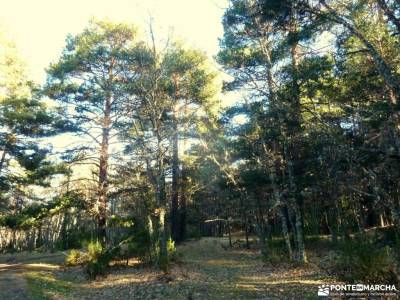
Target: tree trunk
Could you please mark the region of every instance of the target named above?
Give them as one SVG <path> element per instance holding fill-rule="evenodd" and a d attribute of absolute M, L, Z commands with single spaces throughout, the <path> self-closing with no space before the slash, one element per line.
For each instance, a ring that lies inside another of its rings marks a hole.
<path fill-rule="evenodd" d="M 248 222 L 246 219 L 245 224 L 245 237 L 246 245 L 246 249 L 250 249 L 249 238 L 249 233 Z"/>
<path fill-rule="evenodd" d="M 240 195 L 240 208 L 242 213 L 242 217 L 244 224 L 244 228 L 246 244 L 246 248 L 248 249 L 250 248 L 249 244 L 249 240 L 248 223 L 248 219 L 246 211 L 246 210 L 245 206 L 244 208 L 243 195 Z"/>
<path fill-rule="evenodd" d="M 385 223 L 383 215 L 383 213 L 380 213 L 379 216 L 379 226 L 381 227 L 385 227 Z"/>
<path fill-rule="evenodd" d="M 259 193 L 259 194 L 255 196 L 257 200 L 256 201 L 258 213 L 256 216 L 256 220 L 257 224 L 256 223 L 258 235 L 259 236 L 261 255 L 262 255 L 264 259 L 266 259 L 268 255 L 268 246 L 266 241 L 267 237 L 266 226 L 266 222 L 264 219 L 264 214 L 262 205 L 262 201 L 259 199 L 262 199 L 262 193 Z"/>
<path fill-rule="evenodd" d="M 260 217 L 257 221 L 258 233 L 260 244 L 260 251 L 263 258 L 263 259 L 267 259 L 269 251 L 268 250 L 267 237 L 267 233 L 265 223 L 263 219 L 261 218 Z"/>
<path fill-rule="evenodd" d="M 171 199 L 171 234 L 174 241 L 179 242 L 181 241 L 180 231 L 180 219 L 178 207 L 179 189 L 178 182 L 179 184 L 179 156 L 178 147 L 179 145 L 178 126 L 177 113 L 175 108 L 174 114 L 173 127 L 172 148 L 173 146 L 172 167 L 172 176 Z"/>
<path fill-rule="evenodd" d="M 0 175 L 5 161 L 6 155 L 6 150 L 4 149 L 1 155 L 0 162 Z"/>
<path fill-rule="evenodd" d="M 300 207 L 302 202 L 301 195 L 296 182 L 296 177 L 300 177 L 302 173 L 300 149 L 301 133 L 301 124 L 302 120 L 301 111 L 301 105 L 300 101 L 301 93 L 299 79 L 299 44 L 298 40 L 294 40 L 291 46 L 291 60 L 292 82 L 292 94 L 290 106 L 290 111 L 291 119 L 288 128 L 287 136 L 289 139 L 287 152 L 285 156 L 287 163 L 287 171 L 289 183 L 289 208 L 294 214 L 295 239 L 297 248 L 297 252 L 296 259 L 300 262 L 305 263 L 307 260 L 304 243 L 303 227 L 302 216 Z M 298 26 L 296 18 L 296 12 L 294 8 L 292 8 L 292 22 L 290 32 L 296 37 L 298 33 Z"/>
<path fill-rule="evenodd" d="M 325 221 L 327 225 L 329 232 L 331 236 L 331 241 L 335 243 L 337 242 L 337 233 L 334 228 L 334 224 L 333 223 L 335 222 L 332 217 L 331 215 L 329 218 L 328 213 L 326 209 L 324 212 Z"/>
<path fill-rule="evenodd" d="M 187 215 L 187 199 L 186 195 L 188 186 L 188 183 L 185 170 L 185 166 L 182 160 L 181 162 L 180 185 L 181 191 L 179 207 L 180 215 L 180 240 L 183 241 L 186 239 Z M 188 100 L 189 99 L 185 98 L 184 109 L 184 118 L 186 119 L 188 116 Z M 184 124 L 184 133 L 188 132 L 188 123 L 187 120 Z M 187 141 L 185 137 L 183 137 L 183 149 L 186 150 Z"/>
<path fill-rule="evenodd" d="M 290 261 L 291 260 L 293 259 L 293 254 L 292 247 L 290 239 L 290 236 L 288 231 L 286 214 L 285 213 L 283 208 L 279 208 L 281 209 L 278 209 L 278 215 L 281 220 L 282 231 L 283 237 L 285 241 L 287 248 Z"/>
<path fill-rule="evenodd" d="M 227 220 L 228 234 L 229 242 L 229 246 L 232 248 L 233 247 L 232 242 L 231 230 L 231 226 L 230 217 Z"/>
<path fill-rule="evenodd" d="M 184 176 L 184 170 L 182 166 L 181 188 L 180 207 L 179 209 L 180 213 L 180 241 L 184 241 L 186 238 L 186 233 L 187 213 L 187 209 L 186 211 L 187 204 L 186 193 L 185 195 L 186 189 L 185 191 L 186 185 L 186 179 Z"/>
<path fill-rule="evenodd" d="M 153 253 L 156 253 L 155 249 L 154 240 L 154 235 L 153 224 L 152 220 L 151 215 L 148 215 L 147 217 L 147 221 L 146 228 L 148 231 L 149 237 L 151 242 L 149 243 L 148 252 L 148 256 L 149 262 L 152 262 L 153 260 Z"/>
<path fill-rule="evenodd" d="M 39 248 L 43 245 L 42 232 L 42 225 L 39 225 L 37 232 L 37 236 L 35 244 L 35 248 Z"/>
<path fill-rule="evenodd" d="M 106 100 L 104 108 L 104 113 L 102 133 L 102 138 L 100 150 L 99 172 L 98 185 L 98 214 L 97 218 L 98 232 L 98 238 L 101 243 L 106 244 L 106 229 L 107 207 L 108 178 L 109 142 L 110 126 L 111 104 L 111 95 Z"/>
<path fill-rule="evenodd" d="M 303 229 L 302 215 L 300 210 L 296 203 L 294 203 L 295 223 L 296 228 L 296 232 L 297 248 L 298 246 L 297 253 L 297 258 L 299 262 L 305 263 L 307 262 L 307 258 L 305 248 L 304 238 Z"/>
<path fill-rule="evenodd" d="M 165 185 L 165 178 L 163 168 L 161 168 L 161 171 L 158 177 L 157 190 L 157 201 L 159 208 L 158 207 L 159 213 L 159 228 L 158 226 L 159 232 L 159 265 L 161 270 L 166 274 L 169 270 L 168 252 L 167 247 L 167 225 L 165 221 L 166 212 Z"/>

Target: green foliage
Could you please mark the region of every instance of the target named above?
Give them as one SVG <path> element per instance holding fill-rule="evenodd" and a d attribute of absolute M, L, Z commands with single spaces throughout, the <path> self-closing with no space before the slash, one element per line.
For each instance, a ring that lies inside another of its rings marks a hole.
<path fill-rule="evenodd" d="M 284 252 L 286 252 L 285 249 L 281 248 L 280 249 L 278 248 L 273 247 L 268 249 L 268 252 L 267 252 L 263 255 L 262 260 L 267 263 L 269 263 L 273 265 L 282 263 L 283 262 L 288 262 L 288 255 Z"/>
<path fill-rule="evenodd" d="M 178 252 L 176 248 L 175 243 L 172 239 L 171 237 L 170 237 L 167 242 L 167 248 L 168 258 L 170 261 L 174 261 L 177 260 L 178 256 Z"/>
<path fill-rule="evenodd" d="M 73 249 L 73 250 L 70 251 L 65 260 L 65 265 L 68 266 L 74 266 L 86 264 L 88 262 L 89 258 L 88 254 L 78 250 Z"/>
<path fill-rule="evenodd" d="M 49 180 L 56 174 L 64 174 L 65 171 L 62 166 L 51 162 L 48 158 L 52 148 L 39 143 L 38 138 L 54 135 L 68 129 L 68 124 L 61 116 L 60 111 L 49 109 L 40 96 L 38 89 L 26 77 L 24 64 L 19 60 L 15 46 L 9 42 L 0 34 L 0 76 L 1 80 L 0 87 L 0 200 L 6 204 L 13 198 L 29 198 L 28 188 L 34 185 L 49 186 Z"/>
<path fill-rule="evenodd" d="M 388 246 L 380 247 L 369 240 L 347 240 L 343 241 L 339 251 L 339 256 L 336 262 L 335 271 L 338 272 L 339 277 L 346 282 L 385 283 L 389 283 L 393 284 L 397 283 L 398 271 L 393 249 Z"/>
<path fill-rule="evenodd" d="M 94 242 L 90 242 L 87 247 L 87 262 L 85 268 L 86 272 L 90 279 L 94 279 L 98 276 L 104 274 L 107 268 L 112 257 L 109 252 L 105 249 L 99 241 Z"/>
<path fill-rule="evenodd" d="M 130 217 L 122 217 L 115 215 L 113 215 L 108 218 L 108 226 L 113 227 L 130 228 L 134 226 L 134 220 Z"/>
<path fill-rule="evenodd" d="M 150 232 L 147 226 L 139 226 L 140 222 L 139 222 L 134 225 L 134 230 L 131 236 L 117 244 L 118 245 L 106 248 L 98 241 L 92 241 L 88 243 L 86 252 L 82 252 L 77 250 L 72 250 L 66 259 L 66 265 L 85 265 L 85 269 L 90 279 L 94 279 L 99 275 L 104 274 L 108 267 L 111 260 L 125 260 L 128 262 L 129 259 L 134 257 L 139 259 L 145 263 L 151 263 L 156 257 Z M 168 248 L 174 256 L 176 251 L 173 241 Z"/>
<path fill-rule="evenodd" d="M 91 227 L 83 225 L 77 224 L 78 226 L 70 228 L 64 232 L 61 231 L 59 240 L 56 244 L 56 248 L 61 250 L 74 249 L 82 248 L 86 247 L 89 242 L 92 238 L 93 231 Z"/>
<path fill-rule="evenodd" d="M 267 244 L 265 253 L 262 252 L 262 260 L 267 263 L 269 263 L 273 265 L 283 263 L 290 261 L 289 257 L 284 240 L 280 238 L 272 238 L 265 242 L 267 243 Z"/>
<path fill-rule="evenodd" d="M 133 256 L 137 257 L 144 262 L 150 262 L 154 259 L 155 255 L 153 247 L 153 243 L 151 234 L 148 227 L 147 226 L 143 226 L 136 229 L 135 229 L 133 237 L 133 243 L 132 250 Z"/>
<path fill-rule="evenodd" d="M 89 260 L 98 260 L 99 258 L 103 253 L 103 247 L 99 241 L 95 241 L 94 243 L 93 241 L 89 243 L 87 247 L 88 255 Z"/>
<path fill-rule="evenodd" d="M 156 256 L 153 248 L 153 244 L 148 228 L 144 226 L 137 226 L 137 225 L 130 237 L 125 240 L 121 242 L 116 246 L 110 250 L 110 252 L 113 258 L 121 259 L 125 259 L 127 260 L 134 257 L 139 259 L 142 263 L 149 263 L 153 261 Z"/>
<path fill-rule="evenodd" d="M 123 77 L 124 72 L 119 71 L 130 69 L 128 65 L 136 60 L 140 61 L 145 58 L 136 42 L 136 27 L 126 24 L 92 20 L 87 28 L 81 33 L 75 36 L 69 36 L 62 56 L 58 62 L 51 65 L 48 71 L 48 80 L 44 92 L 59 103 L 63 108 L 70 107 L 74 108 L 65 112 L 74 123 L 74 130 L 82 134 L 86 133 L 88 122 L 96 123 L 98 118 L 104 117 L 101 111 L 112 90 L 114 96 L 118 95 L 123 98 L 122 93 L 127 92 L 122 83 L 128 79 Z M 122 113 L 123 101 L 116 101 L 112 107 L 114 112 Z M 100 74 L 107 73 L 111 65 L 116 75 L 106 78 Z"/>
<path fill-rule="evenodd" d="M 73 207 L 80 209 L 84 208 L 85 204 L 83 197 L 80 193 L 74 192 L 70 192 L 54 198 L 53 200 L 46 203 L 41 204 L 35 203 L 24 208 L 16 214 L 9 214 L 0 216 L 0 226 L 4 226 L 13 229 L 29 229 L 36 226 L 39 226 L 44 218 L 53 216 L 69 209 Z"/>
<path fill-rule="evenodd" d="M 63 107 L 58 111 L 48 110 L 33 84 L 26 80 L 22 66 L 11 46 L 0 59 L 0 156 L 0 199 L 19 200 L 16 192 L 36 183 L 48 187 L 51 174 L 67 172 L 62 165 L 55 165 L 47 159 L 52 149 L 38 145 L 37 139 L 67 127 L 93 140 L 92 145 L 66 152 L 64 157 L 72 163 L 86 164 L 85 160 L 95 161 L 101 152 L 98 181 L 99 193 L 93 193 L 85 186 L 88 199 L 97 197 L 98 205 L 86 206 L 80 196 L 69 194 L 44 204 L 15 209 L 0 218 L 0 225 L 13 229 L 24 230 L 41 226 L 44 219 L 74 207 L 94 212 L 98 208 L 99 224 L 119 229 L 110 249 L 103 249 L 100 244 L 89 243 L 87 269 L 91 278 L 102 273 L 112 258 L 128 259 L 135 256 L 144 261 L 153 261 L 161 253 L 159 265 L 166 266 L 176 255 L 175 242 L 165 240 L 168 231 L 161 216 L 155 227 L 156 234 L 139 223 L 143 216 L 168 215 L 167 207 L 171 207 L 171 224 L 178 220 L 179 192 L 195 210 L 182 209 L 188 217 L 189 236 L 197 236 L 199 225 L 209 217 L 240 219 L 238 225 L 251 231 L 255 223 L 268 225 L 273 233 L 278 229 L 293 235 L 287 240 L 288 250 L 305 261 L 303 233 L 331 234 L 334 241 L 357 230 L 363 232 L 365 226 L 394 223 L 398 230 L 400 223 L 400 214 L 398 202 L 400 137 L 399 130 L 399 38 L 396 17 L 397 5 L 388 0 L 389 12 L 381 7 L 384 1 L 325 1 L 231 0 L 223 18 L 224 34 L 217 59 L 234 79 L 225 85 L 226 90 L 236 90 L 244 100 L 216 116 L 218 86 L 213 83 L 217 75 L 211 68 L 204 53 L 173 43 L 161 51 L 137 39 L 137 29 L 129 25 L 93 20 L 82 33 L 69 37 L 61 58 L 48 69 L 48 79 L 44 92 Z M 393 262 L 392 234 L 381 236 L 379 243 L 347 241 L 342 247 L 338 269 L 345 280 L 389 280 L 397 268 Z M 107 173 L 115 164 L 106 162 L 114 154 L 108 144 L 114 135 L 126 144 L 125 152 L 115 161 L 118 165 L 115 171 Z M 278 262 L 285 258 L 283 247 L 267 247 L 265 261 Z M 62 247 L 80 246 L 80 235 L 64 229 Z M 115 214 L 105 222 L 108 199 L 115 199 Z M 135 223 L 119 206 L 121 202 L 135 208 Z M 188 138 L 196 139 L 181 158 L 178 147 Z M 75 251 L 69 258 L 71 265 L 81 258 Z M 57 115 L 62 111 L 71 121 L 65 122 Z M 176 201 L 169 205 L 166 198 L 170 193 Z M 101 128 L 103 134 L 100 142 L 97 130 Z M 326 38 L 328 31 L 335 34 Z M 281 209 L 282 219 L 277 213 Z"/>

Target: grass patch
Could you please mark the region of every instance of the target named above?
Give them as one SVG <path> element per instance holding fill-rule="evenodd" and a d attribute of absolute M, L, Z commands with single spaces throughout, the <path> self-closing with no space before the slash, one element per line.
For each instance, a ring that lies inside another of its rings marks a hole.
<path fill-rule="evenodd" d="M 26 279 L 27 279 L 29 292 L 34 300 L 41 300 L 54 299 L 54 296 L 66 295 L 70 292 L 73 287 L 72 283 L 70 282 L 58 279 L 52 273 L 46 272 L 39 272 L 35 271 L 33 272 L 28 272 L 24 274 Z"/>

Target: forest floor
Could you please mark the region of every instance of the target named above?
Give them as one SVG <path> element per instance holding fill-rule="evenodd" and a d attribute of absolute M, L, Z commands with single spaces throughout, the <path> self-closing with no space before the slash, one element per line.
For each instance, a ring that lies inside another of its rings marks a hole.
<path fill-rule="evenodd" d="M 257 250 L 253 249 L 247 250 L 239 247 L 231 249 L 227 248 L 228 242 L 227 238 L 203 238 L 199 240 L 187 242 L 177 248 L 180 254 L 177 262 L 173 264 L 170 275 L 163 276 L 156 268 L 134 266 L 133 259 L 129 266 L 116 265 L 111 268 L 107 275 L 94 281 L 88 281 L 82 269 L 78 267 L 66 268 L 62 266 L 65 254 L 60 252 L 52 254 L 27 254 L 5 255 L 0 256 L 0 299 L 114 299 L 189 299 L 193 300 L 202 299 L 317 299 L 317 285 L 333 282 L 335 280 L 319 267 L 318 263 L 326 254 L 317 247 L 318 251 L 309 250 L 310 263 L 301 266 L 283 262 L 275 264 L 263 264 Z"/>

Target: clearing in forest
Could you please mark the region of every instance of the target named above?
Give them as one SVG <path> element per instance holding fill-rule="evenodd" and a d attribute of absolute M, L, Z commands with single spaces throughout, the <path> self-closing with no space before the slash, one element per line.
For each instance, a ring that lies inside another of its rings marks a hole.
<path fill-rule="evenodd" d="M 129 267 L 117 264 L 111 268 L 107 275 L 94 281 L 87 281 L 82 268 L 62 268 L 63 255 L 59 254 L 36 256 L 31 254 L 27 255 L 3 256 L 0 277 L 0 299 L 7 299 L 178 299 L 314 299 L 317 295 L 317 286 L 332 280 L 319 268 L 312 261 L 318 257 L 311 255 L 311 263 L 305 266 L 297 266 L 286 263 L 280 263 L 275 265 L 263 264 L 256 250 L 245 250 L 240 248 L 226 249 L 222 245 L 227 245 L 227 238 L 203 238 L 196 241 L 187 242 L 178 247 L 180 255 L 177 263 L 174 263 L 170 274 L 166 276 L 162 275 L 156 268 L 135 266 L 131 262 Z"/>

